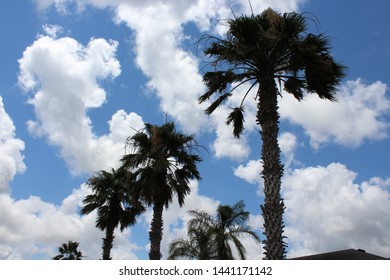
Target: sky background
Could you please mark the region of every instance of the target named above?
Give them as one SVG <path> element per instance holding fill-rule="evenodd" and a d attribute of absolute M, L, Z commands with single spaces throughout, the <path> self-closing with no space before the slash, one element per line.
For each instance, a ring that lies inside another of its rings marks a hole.
<path fill-rule="evenodd" d="M 210 151 L 201 153 L 203 160 L 199 167 L 203 180 L 191 182 L 192 191 L 182 209 L 175 203 L 164 213 L 163 258 L 167 257 L 168 243 L 176 238 L 186 236 L 187 210 L 200 209 L 214 213 L 219 204 L 232 204 L 242 199 L 251 215 L 249 224 L 261 235 L 263 224 L 259 206 L 263 199 L 260 177 L 260 138 L 254 118 L 255 104 L 247 101 L 246 131 L 241 139 L 233 139 L 231 127 L 225 125 L 228 108 L 238 103 L 246 88 L 237 92 L 236 97 L 209 117 L 202 112 L 207 104 L 198 105 L 197 99 L 205 90 L 201 77 L 206 62 L 199 39 L 204 33 L 223 37 L 226 30 L 226 19 L 252 11 L 247 0 L 234 0 L 19 0 L 1 2 L 0 17 L 0 219 L 0 259 L 49 259 L 57 254 L 57 247 L 68 240 L 79 241 L 82 252 L 90 259 L 100 259 L 103 233 L 95 228 L 95 214 L 79 216 L 81 201 L 90 192 L 84 183 L 93 172 L 117 167 L 124 152 L 124 141 L 145 123 L 162 124 L 166 119 L 174 121 L 182 132 L 196 135 L 196 139 Z M 350 248 L 360 249 L 390 258 L 390 200 L 389 149 L 390 99 L 389 95 L 390 33 L 388 18 L 389 1 L 252 0 L 253 13 L 259 13 L 270 6 L 280 12 L 308 12 L 310 32 L 320 32 L 332 38 L 332 53 L 335 59 L 348 67 L 348 73 L 338 90 L 339 103 L 330 103 L 308 94 L 300 104 L 284 91 L 279 101 L 281 119 L 279 142 L 285 167 L 282 191 L 286 206 L 285 219 L 289 257 Z M 137 225 L 115 235 L 112 259 L 148 259 L 148 230 L 151 214 L 150 210 L 139 218 Z M 262 259 L 262 247 L 249 239 L 242 239 L 248 250 L 248 259 Z"/>

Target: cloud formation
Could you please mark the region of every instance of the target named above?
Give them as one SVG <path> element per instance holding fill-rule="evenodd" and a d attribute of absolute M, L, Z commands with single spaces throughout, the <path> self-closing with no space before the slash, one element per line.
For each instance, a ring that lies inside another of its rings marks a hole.
<path fill-rule="evenodd" d="M 7 194 L 0 195 L 0 211 L 2 214 L 0 217 L 0 259 L 33 259 L 37 257 L 45 259 L 49 259 L 58 254 L 58 247 L 69 240 L 80 242 L 80 249 L 88 259 L 97 259 L 101 258 L 101 243 L 104 233 L 95 227 L 96 211 L 89 215 L 85 216 L 79 216 L 79 210 L 82 205 L 82 199 L 90 192 L 86 185 L 82 185 L 80 188 L 76 189 L 67 197 L 63 201 L 61 205 L 56 205 L 43 201 L 39 197 L 33 196 L 26 199 L 19 200 L 15 200 Z M 131 228 L 121 232 L 118 229 L 115 233 L 114 247 L 112 253 L 113 259 L 137 259 L 135 251 L 139 249 L 136 245 L 130 242 L 131 234 Z"/>
<path fill-rule="evenodd" d="M 26 167 L 23 161 L 24 157 L 21 152 L 25 149 L 25 145 L 23 141 L 15 137 L 15 127 L 12 120 L 5 110 L 2 98 L 0 95 L 0 194 L 9 192 L 9 183 L 14 177 L 16 174 L 25 172 Z"/>
<path fill-rule="evenodd" d="M 60 148 L 60 154 L 67 164 L 73 174 L 77 174 L 115 167 L 119 164 L 119 159 L 123 152 L 125 139 L 135 132 L 130 127 L 137 129 L 143 128 L 143 119 L 134 113 L 127 114 L 122 109 L 115 113 L 109 122 L 109 133 L 98 137 L 92 130 L 91 120 L 87 114 L 87 110 L 100 108 L 106 101 L 106 92 L 101 85 L 103 80 L 112 79 L 118 76 L 121 71 L 119 62 L 115 55 L 118 42 L 92 38 L 87 46 L 83 46 L 74 39 L 69 37 L 58 38 L 47 36 L 40 36 L 35 42 L 24 51 L 23 56 L 19 61 L 20 68 L 19 83 L 24 90 L 32 95 L 29 102 L 33 107 L 37 120 L 28 120 L 28 129 L 31 134 L 40 137 L 46 137 L 49 143 Z"/>
<path fill-rule="evenodd" d="M 390 210 L 390 180 L 375 177 L 361 183 L 356 182 L 357 174 L 349 169 L 344 165 L 339 163 L 332 163 L 327 166 L 309 167 L 295 170 L 285 176 L 283 182 L 284 189 L 283 193 L 286 206 L 286 233 L 290 247 L 289 256 L 291 257 L 350 248 L 362 248 L 372 253 L 387 257 L 390 256 L 390 238 L 388 232 L 390 225 L 390 218 L 388 214 Z"/>
<path fill-rule="evenodd" d="M 390 99 L 385 95 L 388 89 L 387 85 L 379 81 L 369 84 L 365 84 L 359 79 L 352 81 L 348 81 L 339 88 L 338 97 L 338 102 L 334 103 L 318 98 L 315 94 L 307 95 L 303 101 L 299 102 L 291 95 L 286 93 L 279 101 L 281 118 L 294 124 L 302 126 L 306 133 L 310 138 L 311 145 L 314 149 L 318 149 L 321 145 L 331 142 L 351 148 L 356 148 L 362 144 L 365 140 L 378 140 L 388 137 L 388 129 L 390 124 L 386 117 L 390 108 Z"/>

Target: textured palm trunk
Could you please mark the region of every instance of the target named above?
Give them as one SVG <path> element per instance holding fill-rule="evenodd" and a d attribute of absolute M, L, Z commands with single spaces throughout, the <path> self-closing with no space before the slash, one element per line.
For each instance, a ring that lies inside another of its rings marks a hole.
<path fill-rule="evenodd" d="M 262 149 L 262 156 L 263 166 L 262 177 L 264 181 L 264 203 L 261 207 L 264 220 L 264 232 L 266 239 L 264 242 L 265 255 L 265 259 L 285 259 L 285 249 L 286 245 L 283 239 L 284 226 L 283 219 L 283 214 L 285 207 L 280 193 L 281 189 L 281 180 L 283 173 L 283 166 L 280 160 L 280 150 L 277 139 L 279 130 L 279 118 L 277 102 L 277 90 L 273 75 L 262 76 L 259 91 L 259 99 L 257 117 L 257 122 L 261 127 Z"/>
<path fill-rule="evenodd" d="M 151 228 L 149 232 L 150 247 L 149 258 L 151 260 L 160 260 L 162 256 L 161 251 L 160 249 L 161 245 L 163 226 L 163 216 L 162 218 L 164 204 L 160 203 L 155 203 L 153 206 L 153 217 L 151 223 Z"/>
<path fill-rule="evenodd" d="M 104 239 L 103 237 L 103 248 L 102 246 L 103 251 L 102 256 L 103 260 L 111 260 L 111 258 L 110 253 L 113 246 L 114 235 L 114 231 L 115 227 L 111 225 L 109 226 L 108 226 L 106 230 L 106 235 Z"/>
<path fill-rule="evenodd" d="M 218 260 L 228 260 L 230 259 L 226 251 L 226 249 L 224 245 L 222 244 L 218 244 L 217 249 Z"/>

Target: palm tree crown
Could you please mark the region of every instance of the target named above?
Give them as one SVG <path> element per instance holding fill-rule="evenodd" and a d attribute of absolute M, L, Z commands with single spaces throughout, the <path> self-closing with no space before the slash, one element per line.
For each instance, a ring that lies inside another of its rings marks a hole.
<path fill-rule="evenodd" d="M 189 240 L 180 239 L 176 240 L 170 244 L 170 254 L 169 259 L 209 259 L 230 260 L 234 259 L 230 243 L 233 243 L 241 259 L 246 259 L 246 250 L 239 239 L 246 235 L 253 237 L 257 242 L 261 242 L 259 236 L 246 224 L 249 218 L 249 212 L 244 210 L 245 206 L 244 201 L 240 201 L 232 206 L 226 205 L 219 205 L 216 216 L 214 217 L 204 211 L 189 211 L 189 214 L 194 217 L 189 221 L 188 230 Z"/>
<path fill-rule="evenodd" d="M 269 9 L 258 15 L 242 16 L 229 20 L 227 38 L 221 39 L 207 36 L 211 41 L 210 45 L 205 49 L 205 54 L 212 59 L 211 64 L 217 69 L 204 73 L 203 78 L 207 90 L 199 99 L 200 104 L 214 97 L 211 104 L 205 111 L 209 115 L 234 94 L 235 89 L 246 83 L 250 83 L 249 89 L 243 97 L 240 105 L 232 109 L 231 113 L 227 117 L 226 124 L 233 124 L 233 136 L 240 137 L 244 130 L 245 101 L 252 88 L 257 85 L 258 89 L 253 99 L 257 102 L 257 109 L 256 120 L 261 129 L 264 190 L 265 196 L 264 205 L 261 206 L 264 219 L 266 259 L 283 259 L 285 255 L 285 248 L 282 217 L 284 210 L 284 204 L 280 194 L 281 179 L 283 172 L 283 167 L 280 161 L 280 150 L 277 140 L 279 118 L 277 100 L 277 95 L 281 93 L 276 86 L 275 79 L 283 86 L 285 91 L 292 94 L 298 100 L 302 100 L 305 93 L 316 93 L 319 97 L 332 101 L 336 100 L 336 88 L 344 75 L 345 67 L 334 61 L 330 53 L 329 39 L 322 34 L 317 35 L 309 33 L 305 16 L 294 12 L 281 14 Z"/>
<path fill-rule="evenodd" d="M 218 259 L 218 257 L 215 246 L 215 242 L 213 239 L 213 234 L 211 228 L 204 227 L 200 227 L 188 226 L 188 232 L 187 232 L 189 239 L 185 239 L 181 238 L 177 239 L 170 243 L 169 248 L 169 254 L 168 259 L 174 260 L 175 259 L 186 259 L 209 260 L 214 260 Z M 197 212 L 197 213 L 201 217 L 204 213 Z M 206 217 L 210 219 L 210 216 Z M 208 215 L 206 212 L 205 215 Z"/>
<path fill-rule="evenodd" d="M 133 178 L 134 182 L 132 191 L 138 195 L 148 206 L 153 206 L 153 217 L 149 234 L 151 246 L 149 255 L 150 259 L 161 259 L 160 244 L 162 237 L 162 229 L 163 225 L 162 216 L 164 205 L 166 209 L 173 200 L 174 196 L 177 196 L 179 205 L 183 206 L 185 196 L 190 193 L 190 189 L 189 185 L 190 179 L 200 179 L 200 175 L 196 164 L 201 162 L 201 158 L 194 153 L 198 146 L 193 135 L 187 135 L 177 132 L 173 122 L 168 122 L 160 126 L 149 124 L 145 124 L 145 130 L 139 132 L 127 139 L 127 145 L 131 148 L 131 153 L 127 154 L 122 158 L 123 166 L 128 169 L 134 170 Z"/>
<path fill-rule="evenodd" d="M 68 243 L 63 243 L 61 247 L 58 248 L 60 254 L 59 254 L 52 258 L 54 260 L 80 260 L 85 256 L 83 256 L 81 251 L 78 250 L 79 243 L 78 242 L 68 241 Z"/>
<path fill-rule="evenodd" d="M 109 172 L 102 170 L 89 179 L 88 184 L 91 188 L 93 193 L 85 197 L 83 201 L 84 206 L 81 210 L 81 214 L 88 214 L 97 209 L 97 215 L 96 224 L 97 228 L 106 231 L 106 235 L 103 239 L 103 251 L 102 256 L 104 260 L 111 259 L 110 253 L 113 243 L 114 236 L 113 234 L 116 227 L 120 225 L 120 230 L 122 231 L 129 226 L 135 224 L 137 216 L 142 213 L 145 209 L 137 199 L 130 193 L 130 189 L 128 177 L 129 175 L 127 170 L 121 168 L 117 170 L 113 169 Z"/>

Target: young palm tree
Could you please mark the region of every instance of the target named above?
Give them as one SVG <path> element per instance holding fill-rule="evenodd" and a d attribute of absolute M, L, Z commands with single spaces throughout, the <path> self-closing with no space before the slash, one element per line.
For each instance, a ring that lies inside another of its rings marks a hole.
<path fill-rule="evenodd" d="M 203 79 L 208 90 L 199 99 L 200 104 L 213 96 L 217 96 L 205 112 L 210 114 L 231 96 L 236 88 L 246 83 L 250 83 L 250 87 L 243 98 L 241 104 L 233 109 L 227 118 L 227 124 L 232 124 L 234 136 L 239 137 L 244 129 L 244 102 L 254 86 L 259 85 L 253 100 L 257 103 L 257 112 L 256 119 L 261 132 L 262 146 L 261 159 L 263 163 L 262 177 L 264 181 L 264 203 L 261 207 L 264 220 L 264 232 L 266 239 L 264 243 L 265 259 L 285 259 L 285 246 L 283 232 L 284 226 L 282 218 L 285 207 L 280 192 L 283 169 L 280 159 L 280 149 L 277 141 L 279 119 L 277 97 L 281 93 L 276 85 L 275 80 L 284 85 L 285 91 L 294 95 L 297 100 L 302 100 L 304 93 L 316 93 L 319 97 L 332 101 L 336 101 L 336 88 L 344 75 L 345 67 L 334 61 L 330 53 L 329 39 L 322 34 L 316 35 L 309 33 L 304 15 L 293 12 L 281 14 L 269 9 L 258 15 L 241 16 L 229 21 L 226 39 L 219 39 L 209 36 L 211 43 L 205 50 L 205 54 L 212 59 L 212 64 L 217 70 L 204 73 Z"/>
<path fill-rule="evenodd" d="M 88 184 L 92 189 L 93 193 L 85 197 L 83 201 L 84 206 L 81 210 L 81 214 L 88 214 L 97 209 L 96 227 L 101 230 L 105 230 L 105 238 L 103 238 L 102 255 L 103 260 L 110 260 L 111 258 L 110 253 L 113 245 L 114 235 L 114 231 L 116 227 L 120 226 L 120 230 L 122 231 L 129 226 L 135 224 L 138 215 L 145 211 L 145 209 L 137 199 L 130 192 L 128 177 L 128 171 L 120 167 L 117 171 L 113 169 L 109 172 L 102 170 L 88 180 Z"/>
<path fill-rule="evenodd" d="M 169 246 L 169 255 L 168 259 L 174 260 L 177 259 L 186 259 L 209 260 L 214 260 L 218 259 L 216 252 L 215 243 L 213 239 L 213 234 L 205 228 L 199 227 L 188 227 L 188 240 L 181 238 L 174 240 Z"/>
<path fill-rule="evenodd" d="M 128 169 L 134 170 L 134 183 L 133 192 L 137 194 L 148 206 L 153 206 L 153 216 L 149 233 L 150 247 L 149 258 L 154 260 L 162 258 L 160 247 L 162 237 L 163 221 L 162 217 L 164 205 L 166 209 L 173 200 L 175 194 L 181 207 L 184 203 L 184 199 L 186 195 L 190 193 L 189 179 L 201 179 L 196 164 L 200 162 L 201 158 L 194 152 L 198 147 L 193 135 L 185 135 L 177 132 L 173 122 L 168 122 L 160 126 L 149 124 L 145 124 L 145 130 L 137 133 L 131 137 L 127 139 L 127 146 L 131 148 L 131 153 L 126 155 L 122 158 L 123 166 Z"/>
<path fill-rule="evenodd" d="M 190 240 L 179 239 L 170 244 L 170 254 L 169 259 L 177 259 L 181 258 L 194 259 L 207 259 L 230 260 L 234 259 L 230 243 L 233 243 L 237 250 L 241 259 L 246 259 L 246 249 L 239 240 L 242 236 L 247 235 L 253 237 L 256 241 L 260 243 L 260 239 L 256 233 L 246 224 L 249 218 L 249 212 L 244 210 L 245 206 L 244 201 L 240 201 L 232 206 L 226 205 L 220 205 L 217 210 L 217 214 L 214 218 L 206 212 L 193 210 L 188 213 L 193 216 L 188 225 L 188 233 Z"/>
<path fill-rule="evenodd" d="M 84 257 L 80 251 L 78 249 L 79 244 L 78 242 L 68 241 L 68 243 L 63 243 L 61 247 L 58 248 L 60 254 L 59 254 L 52 258 L 54 260 L 80 260 Z"/>

